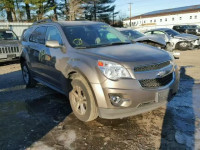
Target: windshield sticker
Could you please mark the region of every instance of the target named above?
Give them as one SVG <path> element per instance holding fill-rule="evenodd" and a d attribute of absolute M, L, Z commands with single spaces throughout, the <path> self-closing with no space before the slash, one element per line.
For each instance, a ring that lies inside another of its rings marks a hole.
<path fill-rule="evenodd" d="M 83 42 L 80 38 L 78 39 L 74 39 L 73 42 L 76 46 L 79 46 L 83 44 Z"/>
<path fill-rule="evenodd" d="M 100 44 L 101 43 L 101 39 L 99 37 L 97 38 L 96 38 L 95 42 L 96 44 Z"/>

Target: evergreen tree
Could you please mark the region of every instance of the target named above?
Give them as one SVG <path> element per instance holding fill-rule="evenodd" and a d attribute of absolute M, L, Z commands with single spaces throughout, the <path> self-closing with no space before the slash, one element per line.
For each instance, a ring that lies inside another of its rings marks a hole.
<path fill-rule="evenodd" d="M 111 18 L 113 14 L 115 9 L 115 5 L 111 5 L 116 1 L 114 0 L 85 0 L 86 3 L 83 6 L 85 10 L 84 12 L 86 17 L 86 19 L 90 20 L 94 20 L 97 21 L 95 20 L 103 21 L 109 23 L 110 23 L 110 16 Z M 115 12 L 116 15 L 119 12 Z"/>
<path fill-rule="evenodd" d="M 10 22 L 16 21 L 16 14 L 15 10 L 14 1 L 12 0 L 0 0 L 0 9 L 1 11 L 5 10 L 7 15 L 7 20 Z M 12 13 L 14 17 L 14 18 L 13 20 Z"/>

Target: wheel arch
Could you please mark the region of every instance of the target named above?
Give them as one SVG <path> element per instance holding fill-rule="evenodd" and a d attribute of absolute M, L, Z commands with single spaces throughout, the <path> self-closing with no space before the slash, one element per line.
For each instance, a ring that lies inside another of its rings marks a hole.
<path fill-rule="evenodd" d="M 98 104 L 96 96 L 94 91 L 92 87 L 90 82 L 87 77 L 80 69 L 77 68 L 75 69 L 76 68 L 72 69 L 68 72 L 67 77 L 68 79 L 72 79 L 73 81 L 73 75 L 78 74 L 82 76 L 86 81 L 91 89 L 92 93 L 93 94 L 95 103 L 98 108 Z"/>

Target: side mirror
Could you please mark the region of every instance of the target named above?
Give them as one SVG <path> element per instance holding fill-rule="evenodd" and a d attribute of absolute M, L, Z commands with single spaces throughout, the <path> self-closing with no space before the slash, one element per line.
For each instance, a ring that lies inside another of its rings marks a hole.
<path fill-rule="evenodd" d="M 48 47 L 55 48 L 61 48 L 62 47 L 59 43 L 58 41 L 46 41 L 45 45 Z"/>

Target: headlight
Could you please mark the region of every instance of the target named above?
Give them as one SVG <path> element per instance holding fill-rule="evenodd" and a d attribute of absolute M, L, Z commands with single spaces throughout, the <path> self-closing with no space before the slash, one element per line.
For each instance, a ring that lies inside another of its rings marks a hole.
<path fill-rule="evenodd" d="M 98 66 L 101 71 L 107 78 L 112 80 L 116 80 L 120 78 L 131 78 L 131 77 L 128 71 L 121 65 L 117 63 L 108 61 L 100 60 L 98 60 Z"/>

